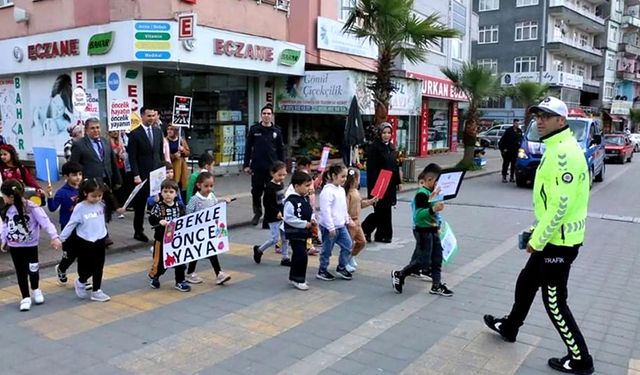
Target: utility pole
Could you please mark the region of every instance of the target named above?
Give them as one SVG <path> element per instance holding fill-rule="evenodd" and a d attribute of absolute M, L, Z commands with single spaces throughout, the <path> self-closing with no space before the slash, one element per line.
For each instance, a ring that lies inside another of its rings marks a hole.
<path fill-rule="evenodd" d="M 542 0 L 542 30 L 540 50 L 539 73 L 539 83 L 542 84 L 543 74 L 546 68 L 546 53 L 547 31 L 547 22 L 548 24 L 547 15 L 547 0 Z"/>

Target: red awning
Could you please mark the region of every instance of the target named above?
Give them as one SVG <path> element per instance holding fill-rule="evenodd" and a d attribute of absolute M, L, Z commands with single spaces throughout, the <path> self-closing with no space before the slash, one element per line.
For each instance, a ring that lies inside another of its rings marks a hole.
<path fill-rule="evenodd" d="M 610 115 L 612 120 L 612 122 L 623 122 L 623 118 L 619 116 L 614 115 Z"/>

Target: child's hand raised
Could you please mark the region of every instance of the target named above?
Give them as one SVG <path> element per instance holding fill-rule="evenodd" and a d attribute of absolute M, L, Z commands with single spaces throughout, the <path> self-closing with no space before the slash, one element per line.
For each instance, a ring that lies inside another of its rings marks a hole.
<path fill-rule="evenodd" d="M 167 220 L 163 219 L 159 221 L 159 224 L 162 226 L 166 226 L 168 224 Z"/>
<path fill-rule="evenodd" d="M 433 211 L 438 212 L 442 211 L 444 208 L 444 202 L 437 202 L 433 207 Z"/>
<path fill-rule="evenodd" d="M 50 198 L 52 198 L 53 194 L 53 188 L 51 184 L 48 184 L 45 189 L 47 197 Z"/>
<path fill-rule="evenodd" d="M 440 195 L 441 191 L 441 189 L 438 185 L 430 195 L 429 198 L 430 201 L 433 200 Z"/>

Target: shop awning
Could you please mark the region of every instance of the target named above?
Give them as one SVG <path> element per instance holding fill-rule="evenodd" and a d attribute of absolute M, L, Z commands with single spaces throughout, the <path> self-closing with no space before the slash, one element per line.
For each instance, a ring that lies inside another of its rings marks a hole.
<path fill-rule="evenodd" d="M 610 115 L 610 116 L 612 120 L 612 122 L 622 122 L 625 120 L 621 117 L 616 115 Z"/>

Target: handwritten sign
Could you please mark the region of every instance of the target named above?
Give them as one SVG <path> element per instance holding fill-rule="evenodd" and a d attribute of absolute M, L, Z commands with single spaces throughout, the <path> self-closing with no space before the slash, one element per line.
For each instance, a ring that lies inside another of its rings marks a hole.
<path fill-rule="evenodd" d="M 155 170 L 151 171 L 149 175 L 150 189 L 150 196 L 154 196 L 158 195 L 161 191 L 161 185 L 163 181 L 167 178 L 166 167 L 163 166 Z"/>
<path fill-rule="evenodd" d="M 125 99 L 126 100 L 114 100 L 110 103 L 108 121 L 109 131 L 113 131 L 128 130 L 131 125 L 131 108 L 129 100 Z"/>

